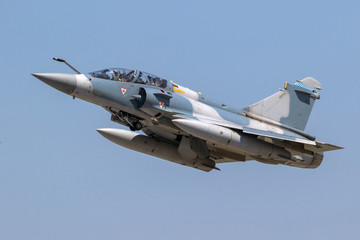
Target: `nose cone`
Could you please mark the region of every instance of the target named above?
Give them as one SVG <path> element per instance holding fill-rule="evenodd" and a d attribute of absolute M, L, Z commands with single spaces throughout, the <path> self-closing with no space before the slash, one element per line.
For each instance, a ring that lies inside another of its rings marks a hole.
<path fill-rule="evenodd" d="M 54 73 L 34 73 L 32 75 L 47 84 L 54 88 L 67 94 L 72 94 L 75 89 L 77 85 L 77 80 L 75 75 L 74 74 Z"/>

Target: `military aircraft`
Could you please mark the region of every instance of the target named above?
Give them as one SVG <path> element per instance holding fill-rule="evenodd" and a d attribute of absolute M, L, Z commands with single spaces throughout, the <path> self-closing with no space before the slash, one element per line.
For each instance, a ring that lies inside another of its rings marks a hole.
<path fill-rule="evenodd" d="M 256 103 L 244 108 L 236 108 L 214 102 L 202 94 L 173 82 L 149 73 L 133 69 L 119 68 L 109 68 L 85 74 L 81 73 L 63 59 L 54 58 L 54 60 L 67 64 L 77 74 L 51 73 L 36 73 L 32 75 L 47 84 L 64 93 L 100 106 L 111 114 L 111 120 L 120 124 L 127 126 L 130 130 L 108 128 L 96 129 L 100 134 L 109 140 L 124 147 L 173 162 L 208 172 L 217 168 L 216 164 L 228 162 L 242 162 L 252 160 L 268 164 L 280 164 L 303 168 L 317 168 L 323 160 L 323 152 L 343 148 L 331 144 L 315 141 L 315 137 L 303 131 L 306 125 L 315 101 L 320 98 L 321 83 L 310 77 L 299 80 L 294 84 L 286 82 L 284 87 L 274 94 Z M 144 134 L 138 132 L 140 129 Z"/>

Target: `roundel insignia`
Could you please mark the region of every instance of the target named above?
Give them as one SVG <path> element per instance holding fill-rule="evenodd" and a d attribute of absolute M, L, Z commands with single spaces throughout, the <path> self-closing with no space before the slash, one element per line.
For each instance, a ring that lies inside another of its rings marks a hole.
<path fill-rule="evenodd" d="M 162 106 L 163 108 L 164 102 L 159 102 L 161 108 Z"/>
<path fill-rule="evenodd" d="M 121 88 L 122 95 L 123 94 L 127 93 L 126 92 L 126 88 Z"/>

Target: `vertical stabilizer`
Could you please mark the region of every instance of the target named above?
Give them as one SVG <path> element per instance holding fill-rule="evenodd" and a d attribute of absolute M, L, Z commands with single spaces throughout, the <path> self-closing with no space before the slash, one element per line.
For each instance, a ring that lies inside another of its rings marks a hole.
<path fill-rule="evenodd" d="M 284 89 L 280 89 L 280 91 L 248 107 L 244 110 L 251 113 L 280 123 L 300 130 L 304 130 L 307 123 L 314 104 L 315 100 L 321 98 L 317 91 L 321 89 L 321 83 L 310 77 L 308 77 L 298 81 L 294 84 L 285 83 Z"/>

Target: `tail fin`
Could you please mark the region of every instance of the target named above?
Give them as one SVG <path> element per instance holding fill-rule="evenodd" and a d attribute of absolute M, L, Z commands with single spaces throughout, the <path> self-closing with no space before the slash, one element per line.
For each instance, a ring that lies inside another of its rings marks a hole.
<path fill-rule="evenodd" d="M 284 88 L 278 92 L 244 109 L 246 111 L 251 113 L 283 124 L 300 130 L 304 130 L 316 99 L 320 99 L 320 95 L 318 94 L 318 90 L 321 90 L 321 83 L 310 77 L 298 81 L 293 85 L 286 82 Z"/>

